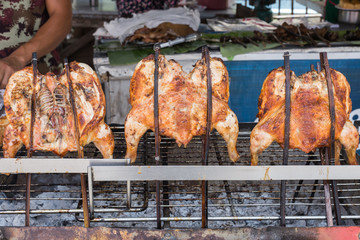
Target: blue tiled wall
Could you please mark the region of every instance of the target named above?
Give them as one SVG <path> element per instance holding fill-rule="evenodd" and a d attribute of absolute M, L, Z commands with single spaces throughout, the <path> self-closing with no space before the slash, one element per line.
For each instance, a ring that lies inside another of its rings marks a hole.
<path fill-rule="evenodd" d="M 278 60 L 268 61 L 227 61 L 225 63 L 229 72 L 230 80 L 230 107 L 236 114 L 240 122 L 252 122 L 256 119 L 258 99 L 261 90 L 262 84 L 269 72 L 275 68 L 283 66 L 283 61 Z M 360 114 L 360 59 L 350 59 L 346 60 L 343 59 L 339 60 L 329 60 L 330 67 L 339 71 L 345 75 L 351 86 L 351 97 L 353 105 L 353 119 L 356 121 Z M 297 76 L 310 70 L 310 64 L 314 64 L 316 69 L 317 60 L 290 60 L 290 67 L 293 72 L 294 71 Z"/>

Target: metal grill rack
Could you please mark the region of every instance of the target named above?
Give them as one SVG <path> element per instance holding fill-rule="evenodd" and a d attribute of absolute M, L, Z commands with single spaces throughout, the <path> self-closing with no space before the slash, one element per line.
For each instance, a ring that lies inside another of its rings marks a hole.
<path fill-rule="evenodd" d="M 209 181 L 209 227 L 246 226 L 262 227 L 279 225 L 279 215 L 280 181 Z M 91 226 L 148 227 L 156 227 L 155 183 L 151 181 L 147 182 L 141 181 L 131 182 L 131 206 L 128 206 L 127 186 L 125 181 L 119 182 L 94 182 L 94 218 Z M 31 226 L 48 225 L 52 226 L 83 225 L 82 220 L 81 196 L 79 174 L 42 174 L 33 176 L 31 188 Z M 161 219 L 165 228 L 185 227 L 192 228 L 201 227 L 201 181 L 161 181 Z M 326 226 L 326 222 L 323 186 L 322 181 L 288 181 L 286 193 L 286 216 L 287 226 Z M 229 160 L 225 142 L 217 132 L 212 132 L 209 154 L 209 165 L 242 166 L 250 166 L 249 141 L 250 130 L 255 124 L 240 124 L 240 129 L 237 148 L 241 156 L 237 163 L 233 163 Z M 25 184 L 23 176 L 19 176 L 16 183 L 8 182 L 0 186 L 2 190 L 0 211 L 3 221 L 1 225 L 10 225 L 10 220 L 17 225 L 22 226 L 24 221 Z M 179 148 L 173 139 L 162 138 L 161 145 L 161 160 L 168 165 L 201 165 L 201 155 L 202 143 L 200 137 L 195 137 L 186 148 Z M 358 225 L 360 218 L 359 206 L 360 190 L 360 183 L 356 181 L 338 181 L 339 195 L 342 217 L 347 225 Z M 135 165 L 156 165 L 154 158 L 154 136 L 152 132 L 147 132 L 143 137 L 139 146 L 138 156 Z M 289 150 L 289 165 L 320 164 L 319 153 L 308 154 L 295 150 Z M 277 144 L 273 144 L 259 156 L 259 165 L 280 165 L 282 156 L 282 150 Z M 115 139 L 115 146 L 114 158 L 118 159 L 124 156 L 126 148 L 123 126 L 111 126 Z M 101 155 L 92 144 L 84 148 L 85 158 L 101 158 Z M 34 153 L 34 157 L 39 158 L 49 157 L 49 153 Z M 21 156 L 26 155 L 26 151 L 22 150 L 17 154 Z M 342 157 L 341 163 L 346 164 Z M 74 153 L 66 155 L 72 157 Z"/>

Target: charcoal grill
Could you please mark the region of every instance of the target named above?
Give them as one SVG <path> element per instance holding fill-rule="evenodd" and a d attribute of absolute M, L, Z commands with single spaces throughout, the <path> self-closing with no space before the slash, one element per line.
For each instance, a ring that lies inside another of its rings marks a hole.
<path fill-rule="evenodd" d="M 147 132 L 140 143 L 135 166 L 128 166 L 130 161 L 121 158 L 125 155 L 126 146 L 124 136 L 124 126 L 111 126 L 115 139 L 114 160 L 103 160 L 93 145 L 87 146 L 84 151 L 78 146 L 78 159 L 72 159 L 76 155 L 68 153 L 67 159 L 61 159 L 42 153 L 33 153 L 31 147 L 27 155 L 28 159 L 2 159 L 1 173 L 26 173 L 26 184 L 8 182 L 0 186 L 3 190 L 2 201 L 9 202 L 4 209 L 0 209 L 0 215 L 11 215 L 26 214 L 25 224 L 29 225 L 29 215 L 39 219 L 45 214 L 74 214 L 73 221 L 66 220 L 67 224 L 77 224 L 84 221 L 86 227 L 89 226 L 84 174 L 88 173 L 88 189 L 91 221 L 95 224 L 103 225 L 111 222 L 111 226 L 149 226 L 153 224 L 158 228 L 167 227 L 216 227 L 249 225 L 254 226 L 284 225 L 303 226 L 319 226 L 332 225 L 332 209 L 328 179 L 332 180 L 335 216 L 338 224 L 357 225 L 360 218 L 358 201 L 360 189 L 358 179 L 359 166 L 328 166 L 329 162 L 325 166 L 318 153 L 305 154 L 296 150 L 288 150 L 285 142 L 285 152 L 274 143 L 258 157 L 262 166 L 249 167 L 250 161 L 249 147 L 250 133 L 255 124 L 240 124 L 237 148 L 240 152 L 240 160 L 235 164 L 229 160 L 225 142 L 215 131 L 210 136 L 209 119 L 207 125 L 207 133 L 205 138 L 195 137 L 186 149 L 178 148 L 174 140 L 165 138 L 159 143 L 157 123 L 155 126 L 155 133 Z M 42 180 L 43 174 L 38 177 L 39 182 L 30 184 L 29 177 L 31 173 L 54 173 L 69 174 L 66 178 L 54 176 L 52 180 Z M 63 208 L 46 208 L 46 203 L 63 202 L 67 201 L 71 204 L 52 204 L 71 206 Z M 155 119 L 157 119 L 157 73 L 155 70 Z M 211 78 L 208 76 L 208 99 L 211 99 Z M 328 71 L 327 58 L 323 53 L 321 61 Z M 288 54 L 285 54 L 285 67 L 289 70 Z M 211 101 L 208 101 L 208 120 L 211 115 Z M 208 50 L 204 49 L 203 54 L 208 64 Z M 72 175 L 76 173 L 81 179 L 81 190 L 78 179 Z M 25 156 L 25 149 L 17 153 L 21 156 Z M 289 82 L 287 77 L 287 92 L 289 92 Z M 41 203 L 31 207 L 31 202 Z M 15 209 L 8 209 L 10 205 L 14 205 Z M 344 165 L 345 154 L 341 161 Z M 341 180 L 336 184 L 333 180 Z M 29 159 L 33 154 L 36 158 Z M 331 154 L 328 160 L 333 160 Z M 60 220 L 59 225 L 65 224 Z M 86 154 L 85 160 L 82 152 Z"/>
<path fill-rule="evenodd" d="M 267 181 L 209 181 L 208 205 L 209 209 L 209 228 L 232 226 L 252 226 L 256 227 L 275 226 L 279 225 L 280 217 L 280 181 Z M 126 181 L 110 182 L 94 182 L 93 184 L 94 217 L 91 221 L 92 226 L 156 227 L 156 216 L 155 185 L 153 181 L 131 181 L 131 207 L 129 203 Z M 33 176 L 31 188 L 31 225 L 36 226 L 48 224 L 45 219 L 55 214 L 60 220 L 53 225 L 83 225 L 82 203 L 79 174 L 68 174 L 41 174 Z M 161 219 L 163 226 L 172 228 L 183 227 L 193 228 L 201 226 L 201 181 L 161 181 Z M 326 226 L 324 190 L 322 181 L 305 180 L 301 182 L 296 180 L 292 180 L 287 182 L 286 197 L 286 221 L 288 226 Z M 254 124 L 241 123 L 237 148 L 241 156 L 237 163 L 232 163 L 228 157 L 225 140 L 216 132 L 212 132 L 209 153 L 209 166 L 225 166 L 230 167 L 250 165 L 249 141 L 250 137 L 250 132 Z M 162 162 L 170 166 L 201 166 L 201 155 L 202 143 L 200 137 L 195 137 L 187 148 L 178 148 L 173 139 L 163 138 L 160 145 Z M 358 225 L 360 218 L 360 183 L 356 180 L 338 181 L 340 203 L 343 218 L 347 225 Z M 10 209 L 1 207 L 0 214 L 7 219 L 24 219 L 25 185 L 21 174 L 17 183 L 9 183 L 0 185 L 3 193 L 1 206 L 14 206 Z M 154 158 L 154 136 L 153 132 L 147 132 L 140 142 L 136 166 L 156 165 Z M 306 154 L 297 150 L 289 150 L 289 165 L 293 166 L 304 165 L 320 165 L 319 153 Z M 275 142 L 259 156 L 259 166 L 270 166 L 281 165 L 282 150 Z M 114 158 L 119 159 L 125 155 L 126 146 L 124 136 L 124 126 L 111 126 L 115 139 L 115 145 Z M 91 159 L 101 158 L 101 155 L 91 143 L 84 149 L 85 157 Z M 34 158 L 39 159 L 51 157 L 56 158 L 47 154 L 34 152 Z M 48 205 L 71 206 L 67 208 L 47 208 Z M 23 149 L 18 152 L 19 157 L 25 156 L 27 152 Z M 74 152 L 66 156 L 65 160 L 74 157 Z M 341 163 L 347 164 L 342 156 Z"/>

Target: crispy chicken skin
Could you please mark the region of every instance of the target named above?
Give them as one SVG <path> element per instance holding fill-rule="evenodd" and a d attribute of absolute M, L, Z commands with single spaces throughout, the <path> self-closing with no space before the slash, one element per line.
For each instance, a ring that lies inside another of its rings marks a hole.
<path fill-rule="evenodd" d="M 52 73 L 48 73 L 44 75 L 37 73 L 37 77 L 35 87 L 36 100 L 33 145 L 34 150 L 45 151 L 50 151 L 60 156 L 64 156 L 69 151 L 77 151 L 75 135 L 75 124 L 70 101 L 69 88 L 65 71 L 63 71 L 61 75 L 57 76 Z M 69 66 L 78 120 L 80 137 L 80 145 L 84 146 L 92 141 L 100 151 L 104 158 L 112 158 L 114 146 L 114 141 L 112 133 L 109 127 L 104 123 L 105 109 L 105 97 L 98 78 L 95 72 L 87 65 L 82 63 L 72 62 Z M 23 144 L 28 148 L 30 143 L 31 101 L 31 97 L 34 91 L 33 84 L 33 72 L 31 67 L 27 67 L 20 71 L 14 73 L 9 80 L 4 96 L 4 103 L 7 116 L 10 123 L 5 130 L 3 146 L 4 153 L 4 157 L 14 157 Z"/>
<path fill-rule="evenodd" d="M 188 144 L 193 137 L 205 134 L 206 128 L 206 106 L 207 102 L 206 71 L 206 65 L 204 59 L 199 60 L 190 74 L 186 74 L 182 69 L 181 65 L 173 60 L 167 60 L 163 55 L 159 55 L 159 130 L 161 135 L 174 138 L 179 146 Z M 130 158 L 133 163 L 136 158 L 138 144 L 143 134 L 149 129 L 154 130 L 154 92 L 154 70 L 155 66 L 154 55 L 150 55 L 138 63 L 130 83 L 130 102 L 132 107 L 125 121 L 125 137 L 127 144 L 126 158 Z M 238 134 L 238 123 L 236 115 L 231 110 L 228 105 L 229 91 L 229 82 L 227 69 L 221 59 L 215 58 L 211 58 L 210 65 L 212 80 L 212 86 L 213 90 L 212 95 L 213 106 L 212 111 L 212 128 L 216 129 L 226 141 L 230 159 L 235 162 L 239 157 L 236 147 L 236 143 Z"/>
<path fill-rule="evenodd" d="M 326 147 L 330 146 L 330 129 L 331 125 L 329 109 L 329 105 L 327 84 L 324 70 L 319 73 L 315 71 L 308 72 L 298 77 L 291 71 L 291 95 L 290 136 L 289 149 L 299 149 L 307 153 L 321 147 Z M 259 121 L 253 130 L 250 137 L 251 165 L 258 165 L 258 155 L 263 151 L 274 141 L 279 143 L 283 148 L 284 140 L 285 106 L 285 72 L 283 66 L 270 72 L 264 82 L 259 99 L 258 107 L 259 111 L 258 115 Z M 359 142 L 359 135 L 354 125 L 348 120 L 352 105 L 350 97 L 350 87 L 344 75 L 334 69 L 330 69 L 332 79 L 334 88 L 335 118 L 335 153 L 335 163 L 339 164 L 339 157 L 341 145 L 343 145 L 348 156 L 349 164 L 357 165 L 356 156 L 356 152 Z"/>

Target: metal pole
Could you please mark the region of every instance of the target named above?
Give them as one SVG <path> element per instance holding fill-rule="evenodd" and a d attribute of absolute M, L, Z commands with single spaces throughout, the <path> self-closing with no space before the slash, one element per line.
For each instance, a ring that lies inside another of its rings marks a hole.
<path fill-rule="evenodd" d="M 131 204 L 132 206 L 131 201 L 131 182 L 129 179 L 127 182 L 127 208 L 130 209 L 131 209 Z M 127 159 L 127 165 L 130 166 L 131 164 L 131 163 L 130 159 Z"/>
<path fill-rule="evenodd" d="M 321 52 L 320 54 L 320 58 L 323 68 L 324 66 L 328 90 L 329 103 L 330 121 L 331 119 L 330 137 L 331 143 L 329 151 L 330 157 L 330 161 L 326 164 L 329 164 L 329 162 L 334 162 L 335 152 L 335 106 L 334 99 L 333 84 L 330 72 L 330 69 L 326 52 Z M 335 214 L 337 225 L 342 225 L 343 223 L 342 219 L 341 218 L 341 211 L 339 202 L 338 193 L 337 182 L 333 180 L 332 182 L 331 180 L 333 195 L 333 197 Z"/>
<path fill-rule="evenodd" d="M 326 52 L 321 52 L 320 54 L 320 58 L 321 64 L 325 70 L 325 74 L 327 83 L 329 102 L 329 108 L 331 124 L 330 133 L 330 141 L 331 139 L 330 151 L 331 155 L 330 156 L 330 160 L 332 161 L 334 160 L 335 148 L 334 144 L 335 138 L 335 109 L 334 100 L 333 85 L 330 73 L 329 65 L 328 61 L 327 54 Z"/>
<path fill-rule="evenodd" d="M 75 128 L 75 136 L 77 144 L 78 158 L 84 158 L 83 148 L 82 147 L 80 143 L 80 135 L 78 121 L 77 116 L 77 112 L 75 103 L 73 87 L 72 86 L 72 82 L 70 77 L 70 73 L 69 66 L 67 58 L 65 58 L 64 61 L 65 69 L 67 78 L 67 82 L 69 87 L 69 93 L 72 110 Z M 84 225 L 86 227 L 90 227 L 90 223 L 88 205 L 87 199 L 86 180 L 86 175 L 84 174 L 80 174 L 81 176 L 81 188 L 83 205 Z"/>
<path fill-rule="evenodd" d="M 30 200 L 31 182 L 31 174 L 29 173 L 27 174 L 26 175 L 26 198 L 25 209 L 26 213 L 25 218 L 25 226 L 30 226 Z"/>
<path fill-rule="evenodd" d="M 278 15 L 280 15 L 281 4 L 281 0 L 279 0 L 278 5 Z"/>
<path fill-rule="evenodd" d="M 31 111 L 30 133 L 30 140 L 29 147 L 27 150 L 27 158 L 32 158 L 33 150 L 33 130 L 35 119 L 36 90 L 35 89 L 37 81 L 37 53 L 33 51 L 32 56 L 33 80 L 32 83 L 32 90 L 31 107 L 30 105 Z M 25 213 L 26 211 L 25 220 L 25 226 L 30 226 L 30 201 L 31 179 L 31 174 L 29 173 L 27 174 L 26 175 L 26 194 Z"/>
<path fill-rule="evenodd" d="M 284 55 L 285 77 L 286 75 L 285 84 L 285 121 L 284 138 L 283 161 L 283 165 L 288 165 L 288 153 L 289 145 L 290 123 L 291 102 L 291 98 L 290 79 L 291 78 L 290 74 L 289 55 L 290 57 L 289 52 L 285 52 Z M 280 201 L 280 214 L 281 216 L 280 225 L 284 227 L 286 226 L 285 220 L 286 210 L 285 211 L 286 203 L 286 181 L 282 180 L 281 182 Z"/>
<path fill-rule="evenodd" d="M 315 70 L 314 65 L 315 64 L 311 64 L 310 67 L 311 71 L 314 71 Z"/>
<path fill-rule="evenodd" d="M 158 93 L 159 69 L 159 65 L 158 61 L 159 61 L 160 48 L 159 44 L 155 44 L 154 46 L 155 54 L 155 59 L 154 80 L 154 117 L 155 139 L 155 157 L 156 165 L 160 165 L 160 144 L 159 125 L 159 110 Z M 161 218 L 160 197 L 160 181 L 156 181 L 156 206 L 157 224 L 157 228 L 161 230 Z"/>
<path fill-rule="evenodd" d="M 90 218 L 93 219 L 94 217 L 94 205 L 93 188 L 93 182 L 92 171 L 92 167 L 90 166 L 88 166 L 88 182 L 89 198 L 89 206 Z"/>
<path fill-rule="evenodd" d="M 202 57 L 205 61 L 206 68 L 207 88 L 207 101 L 206 132 L 205 136 L 203 138 L 203 148 L 202 165 L 208 165 L 209 149 L 210 135 L 211 129 L 212 107 L 212 83 L 211 76 L 210 61 L 209 50 L 207 46 L 202 47 Z M 207 228 L 208 226 L 208 181 L 202 181 L 202 228 Z"/>
<path fill-rule="evenodd" d="M 330 189 L 329 185 L 329 181 L 325 180 L 322 182 L 324 183 L 324 187 L 325 203 L 326 213 L 327 225 L 329 226 L 333 226 L 333 219 L 331 203 Z M 326 150 L 326 148 L 321 148 L 319 149 L 320 155 L 320 157 L 322 165 L 328 165 L 329 158 L 328 157 L 328 153 Z"/>
<path fill-rule="evenodd" d="M 328 181 L 323 181 L 324 187 L 325 205 L 326 213 L 327 225 L 329 226 L 333 226 L 333 219 L 332 212 L 330 190 Z M 323 165 L 327 165 L 329 164 L 329 160 L 327 154 L 327 152 L 325 153 L 326 150 L 324 148 L 320 148 L 319 150 L 320 154 L 320 158 L 322 166 Z M 317 62 L 317 69 L 318 73 L 320 72 L 323 67 L 323 56 L 324 55 L 320 54 L 320 62 L 321 63 Z"/>

